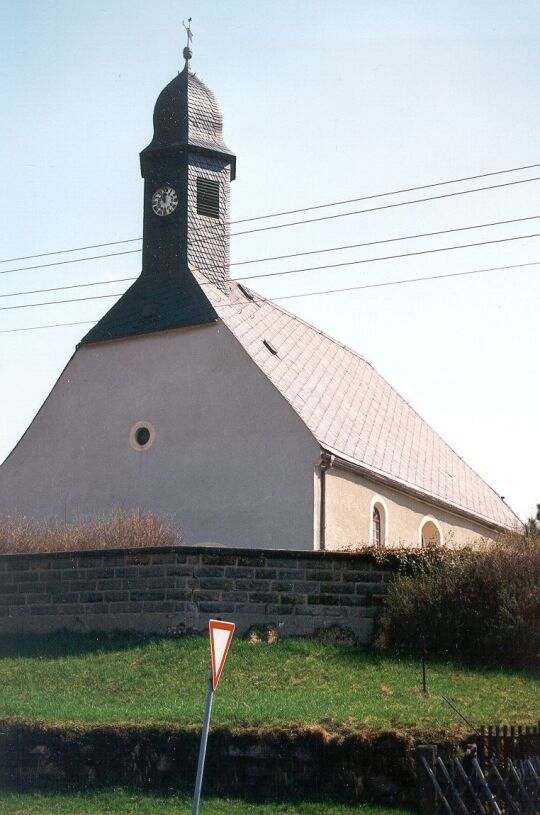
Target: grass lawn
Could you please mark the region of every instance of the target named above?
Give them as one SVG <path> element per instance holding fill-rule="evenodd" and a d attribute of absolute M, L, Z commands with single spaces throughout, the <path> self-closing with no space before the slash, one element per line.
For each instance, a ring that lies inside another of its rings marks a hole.
<path fill-rule="evenodd" d="M 234 642 L 214 701 L 213 724 L 234 728 L 296 724 L 321 724 L 329 728 L 404 727 L 440 728 L 461 723 L 440 697 L 446 694 L 474 724 L 532 724 L 540 718 L 540 677 L 524 671 L 473 669 L 438 660 L 428 666 L 428 697 L 421 693 L 421 668 L 417 659 L 401 658 L 365 649 L 344 647 L 313 640 L 286 640 L 270 645 L 254 645 L 238 639 Z M 169 638 L 128 635 L 90 635 L 60 634 L 37 637 L 3 636 L 0 643 L 0 717 L 38 718 L 50 722 L 168 724 L 199 727 L 201 723 L 209 668 L 209 641 L 202 637 Z"/>
<path fill-rule="evenodd" d="M 183 797 L 151 795 L 116 790 L 109 792 L 66 794 L 46 794 L 34 793 L 20 794 L 0 793 L 0 815 L 190 815 L 192 803 L 190 799 Z M 387 808 L 370 805 L 343 805 L 330 803 L 268 804 L 253 804 L 225 799 L 201 800 L 200 815 L 409 815 L 409 810 Z"/>

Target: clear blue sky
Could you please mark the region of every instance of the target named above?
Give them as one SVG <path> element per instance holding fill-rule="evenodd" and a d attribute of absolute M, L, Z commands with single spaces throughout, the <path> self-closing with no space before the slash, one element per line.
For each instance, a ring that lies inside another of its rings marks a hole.
<path fill-rule="evenodd" d="M 193 15 L 193 68 L 218 95 L 224 112 L 226 142 L 238 155 L 238 176 L 232 192 L 233 219 L 540 162 L 540 4 L 533 2 L 363 0 L 242 2 L 119 0 L 3 0 L 0 40 L 0 81 L 4 124 L 1 143 L 1 258 L 137 237 L 142 229 L 142 187 L 137 154 L 150 141 L 152 108 L 158 92 L 182 66 L 183 18 Z M 540 403 L 539 348 L 540 268 L 527 269 L 286 301 L 282 304 L 362 353 L 523 517 L 529 515 L 540 498 L 538 412 Z M 232 239 L 232 260 L 296 252 L 540 214 L 540 181 L 499 190 Z M 34 416 L 88 326 L 0 335 L 0 460 L 7 454 Z M 271 296 L 540 260 L 540 237 L 500 244 L 250 282 L 254 289 Z M 540 220 L 309 257 L 308 262 L 284 261 L 241 269 L 251 273 L 365 258 L 540 232 Z M 0 294 L 136 275 L 141 264 L 137 254 L 103 260 L 0 275 Z M 100 318 L 113 299 L 0 312 L 2 329 Z M 0 299 L 1 306 L 123 291 L 125 283 L 83 290 Z M 540 176 L 538 168 L 483 183 Z M 0 271 L 27 264 L 0 264 Z"/>

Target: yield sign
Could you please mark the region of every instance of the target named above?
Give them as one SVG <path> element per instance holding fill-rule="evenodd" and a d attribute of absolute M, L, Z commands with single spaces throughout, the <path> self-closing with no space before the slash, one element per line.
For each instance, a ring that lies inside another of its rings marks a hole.
<path fill-rule="evenodd" d="M 212 682 L 213 690 L 215 690 L 219 681 L 225 662 L 235 628 L 235 623 L 213 620 L 209 620 L 209 625 L 211 652 L 212 672 Z"/>

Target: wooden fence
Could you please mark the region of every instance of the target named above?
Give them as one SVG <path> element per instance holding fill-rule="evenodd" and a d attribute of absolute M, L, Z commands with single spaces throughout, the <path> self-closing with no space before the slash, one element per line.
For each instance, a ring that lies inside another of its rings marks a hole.
<path fill-rule="evenodd" d="M 530 756 L 540 756 L 540 720 L 536 726 L 509 726 L 481 727 L 479 735 L 475 737 L 478 759 L 482 766 L 486 766 L 492 757 L 500 761 L 506 763 L 507 759 L 522 760 Z"/>
<path fill-rule="evenodd" d="M 540 723 L 536 726 L 514 727 L 501 726 L 482 728 L 474 737 L 474 744 L 469 744 L 464 755 L 458 758 L 441 757 L 435 745 L 418 746 L 415 752 L 417 772 L 419 809 L 422 815 L 540 815 Z"/>

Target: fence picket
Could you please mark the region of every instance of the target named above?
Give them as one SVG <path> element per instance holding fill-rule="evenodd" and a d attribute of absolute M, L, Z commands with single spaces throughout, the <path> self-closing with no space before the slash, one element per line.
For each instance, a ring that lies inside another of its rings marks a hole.
<path fill-rule="evenodd" d="M 461 811 L 465 815 L 470 815 L 470 814 L 457 789 L 443 761 L 439 755 L 436 761 L 442 772 L 458 804 Z"/>
<path fill-rule="evenodd" d="M 494 797 L 485 778 L 481 768 L 476 758 L 474 758 L 472 763 L 481 785 L 486 795 L 488 801 L 491 807 L 496 814 L 497 815 L 502 815 L 502 813 L 495 798 Z"/>
<path fill-rule="evenodd" d="M 515 802 L 508 788 L 497 767 L 495 760 L 492 758 L 490 763 L 493 772 L 496 778 L 499 783 L 499 786 L 502 790 L 504 795 L 512 808 L 517 815 L 522 815 L 521 810 Z"/>
<path fill-rule="evenodd" d="M 472 796 L 474 801 L 480 812 L 480 815 L 486 815 L 486 810 L 475 789 L 469 777 L 465 771 L 459 759 L 456 758 L 454 763 L 458 772 L 466 784 L 468 789 Z"/>
<path fill-rule="evenodd" d="M 536 772 L 533 763 L 531 759 L 527 759 L 526 763 L 530 769 L 530 773 L 540 793 L 540 777 Z"/>
<path fill-rule="evenodd" d="M 426 757 L 422 757 L 422 762 L 425 769 L 431 779 L 436 791 L 444 806 L 448 814 L 449 815 L 454 815 L 453 811 L 449 803 L 444 794 L 440 785 L 437 780 L 435 775 L 432 770 L 425 758 Z"/>
<path fill-rule="evenodd" d="M 533 815 L 540 815 L 532 800 L 529 795 L 527 790 L 525 786 L 522 782 L 517 772 L 511 759 L 509 759 L 508 763 L 510 771 L 518 785 L 519 788 L 532 814 Z"/>

